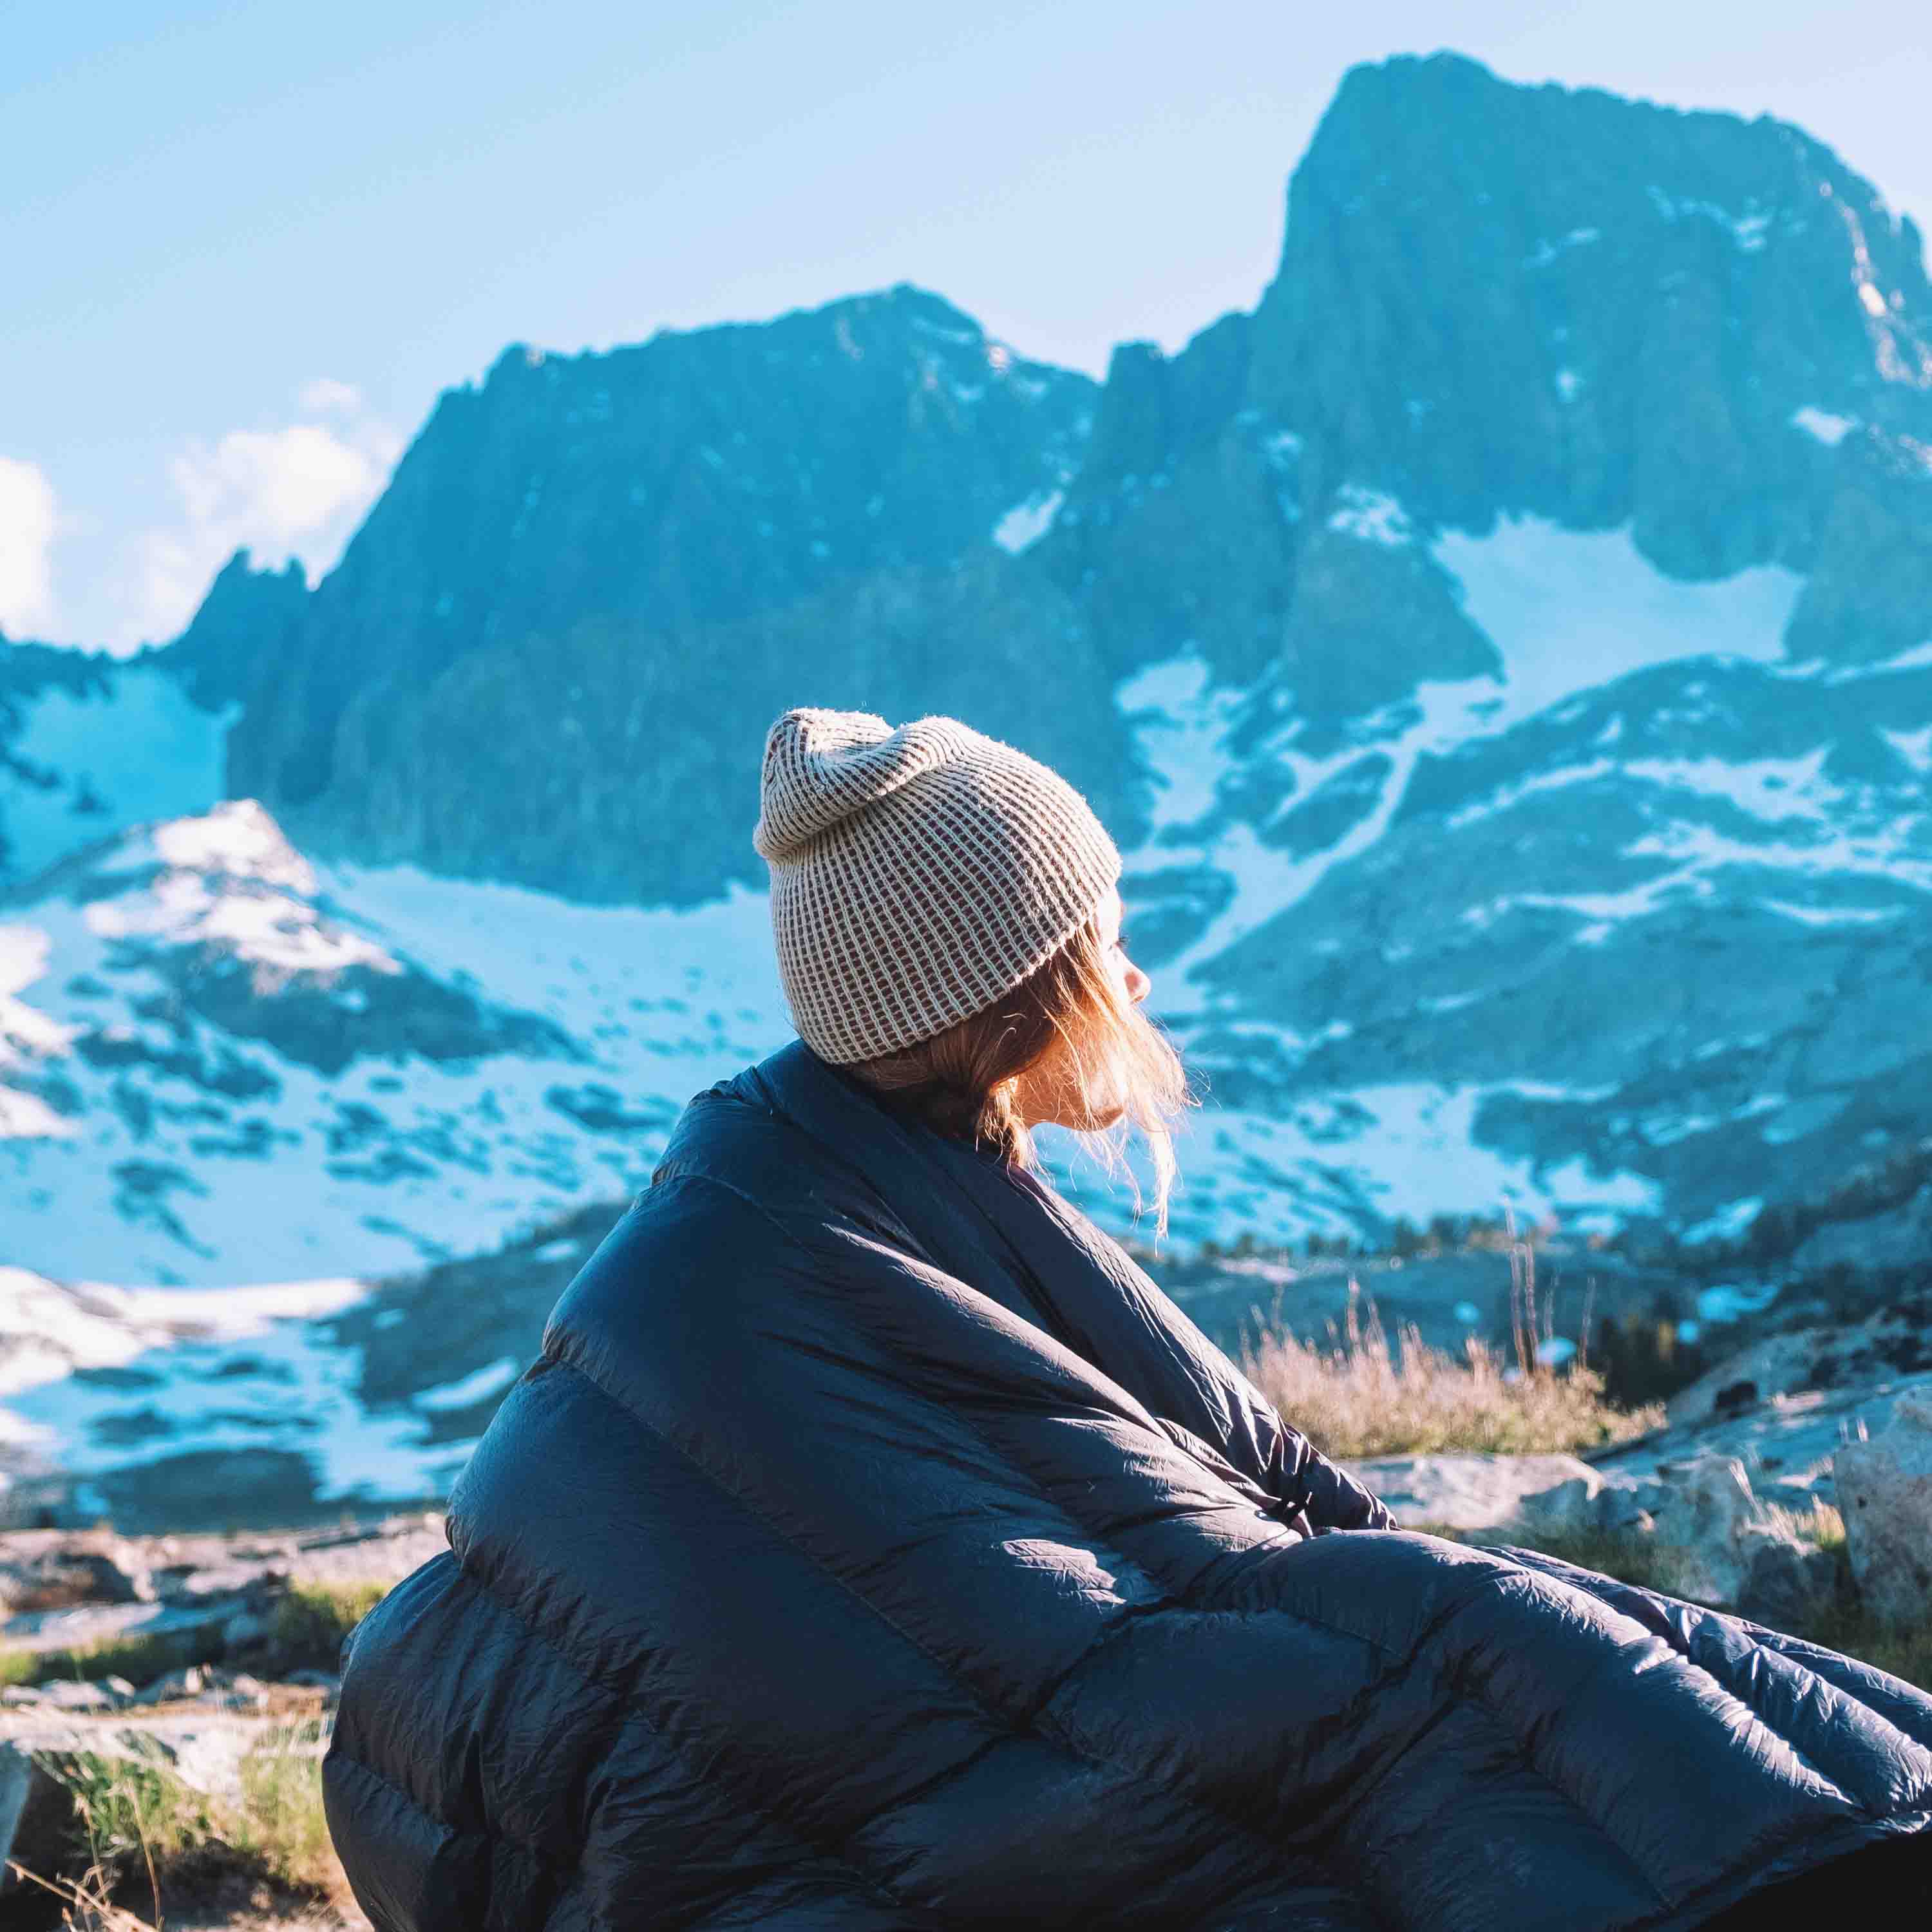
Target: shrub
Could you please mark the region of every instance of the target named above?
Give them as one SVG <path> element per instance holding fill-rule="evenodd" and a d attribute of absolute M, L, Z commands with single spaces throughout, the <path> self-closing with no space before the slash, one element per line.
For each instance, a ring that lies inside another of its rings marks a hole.
<path fill-rule="evenodd" d="M 1406 1324 L 1393 1346 L 1371 1302 L 1364 1316 L 1352 1294 L 1344 1330 L 1324 1348 L 1279 1330 L 1263 1332 L 1244 1349 L 1243 1367 L 1282 1414 L 1325 1454 L 1348 1460 L 1453 1450 L 1502 1454 L 1573 1452 L 1628 1438 L 1661 1424 L 1660 1409 L 1622 1410 L 1608 1401 L 1603 1378 L 1582 1362 L 1558 1369 L 1538 1362 L 1532 1332 L 1519 1328 L 1518 1363 L 1507 1366 L 1498 1352 L 1472 1337 L 1461 1359 L 1426 1345 L 1413 1324 Z"/>

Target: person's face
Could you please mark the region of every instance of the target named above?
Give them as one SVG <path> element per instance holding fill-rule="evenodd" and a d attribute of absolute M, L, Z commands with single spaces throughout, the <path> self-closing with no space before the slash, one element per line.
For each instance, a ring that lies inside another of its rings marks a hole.
<path fill-rule="evenodd" d="M 1151 988 L 1149 977 L 1131 962 L 1126 951 L 1123 932 L 1124 904 L 1118 888 L 1111 889 L 1100 910 L 1102 938 L 1106 947 L 1108 969 L 1127 1003 L 1137 1005 L 1144 1000 Z"/>
<path fill-rule="evenodd" d="M 1018 1078 L 1015 1096 L 1022 1118 L 1030 1125 L 1052 1124 L 1088 1131 L 1113 1125 L 1125 1112 L 1124 1103 L 1090 1115 L 1065 1079 L 1058 1047 Z M 1118 889 L 1110 890 L 1098 913 L 1107 970 L 1124 1001 L 1137 1005 L 1145 1000 L 1151 988 L 1150 979 L 1127 956 L 1122 932 L 1123 905 Z"/>

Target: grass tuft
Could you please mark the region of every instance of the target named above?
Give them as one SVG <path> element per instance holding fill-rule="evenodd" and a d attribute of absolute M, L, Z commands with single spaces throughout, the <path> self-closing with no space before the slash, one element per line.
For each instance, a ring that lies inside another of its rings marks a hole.
<path fill-rule="evenodd" d="M 153 1636 L 106 1640 L 64 1649 L 42 1651 L 0 1648 L 0 1685 L 35 1684 L 56 1678 L 97 1680 L 118 1675 L 139 1685 L 190 1664 L 217 1660 L 223 1648 L 218 1632 L 164 1632 Z"/>
<path fill-rule="evenodd" d="M 70 1795 L 74 1814 L 65 1870 L 28 1874 L 39 1886 L 64 1898 L 74 1924 L 146 1926 L 126 1908 L 145 1907 L 161 1925 L 166 1904 L 239 1879 L 268 1884 L 296 1901 L 346 1903 L 350 1895 L 328 1834 L 321 1788 L 321 1755 L 327 1734 L 324 1720 L 312 1719 L 269 1730 L 239 1766 L 238 1790 L 216 1796 L 190 1789 L 163 1764 L 88 1753 L 37 1752 L 34 1762 Z"/>
<path fill-rule="evenodd" d="M 1603 1378 L 1581 1361 L 1553 1369 L 1538 1360 L 1532 1332 L 1520 1330 L 1514 1370 L 1498 1352 L 1472 1336 L 1461 1360 L 1427 1345 L 1412 1323 L 1391 1342 L 1371 1301 L 1364 1316 L 1352 1294 L 1344 1329 L 1324 1348 L 1282 1332 L 1264 1332 L 1244 1349 L 1243 1368 L 1279 1410 L 1326 1454 L 1350 1460 L 1402 1454 L 1459 1451 L 1500 1454 L 1570 1453 L 1603 1447 L 1662 1425 L 1660 1407 L 1621 1410 L 1607 1400 Z"/>
<path fill-rule="evenodd" d="M 276 1604 L 268 1640 L 274 1670 L 278 1672 L 304 1668 L 334 1671 L 338 1670 L 341 1645 L 350 1631 L 376 1606 L 387 1592 L 387 1584 L 370 1583 L 350 1586 L 306 1584 L 292 1588 Z"/>
<path fill-rule="evenodd" d="M 229 1648 L 218 1627 L 103 1641 L 65 1649 L 45 1651 L 0 1648 L 0 1685 L 39 1684 L 56 1678 L 93 1680 L 119 1676 L 139 1687 L 177 1669 L 227 1660 Z M 304 1585 L 291 1590 L 275 1604 L 267 1638 L 245 1647 L 249 1666 L 259 1675 L 272 1677 L 298 1669 L 338 1670 L 340 1645 L 349 1630 L 380 1600 L 388 1586 L 372 1583 L 356 1586 Z"/>

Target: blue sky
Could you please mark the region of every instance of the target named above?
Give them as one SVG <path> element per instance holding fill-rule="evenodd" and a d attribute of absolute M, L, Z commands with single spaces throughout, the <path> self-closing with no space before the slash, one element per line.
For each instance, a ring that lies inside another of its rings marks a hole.
<path fill-rule="evenodd" d="M 658 328 L 758 316 L 908 278 L 944 293 L 1025 352 L 1101 372 L 1114 341 L 1148 337 L 1172 347 L 1229 308 L 1252 304 L 1274 269 L 1286 178 L 1343 71 L 1355 62 L 1452 44 L 1513 78 L 1592 84 L 1676 104 L 1778 113 L 1822 137 L 1924 226 L 1932 220 L 1931 64 L 1919 4 L 1744 0 L 1335 6 L 1228 0 L 1070 0 L 944 9 L 859 0 L 456 5 L 443 0 L 334 0 L 328 8 L 100 1 L 31 8 L 15 0 L 0 44 L 0 631 L 119 649 L 174 633 L 235 544 L 326 569 L 442 387 L 476 376 L 512 340 L 570 350 L 640 339 Z"/>

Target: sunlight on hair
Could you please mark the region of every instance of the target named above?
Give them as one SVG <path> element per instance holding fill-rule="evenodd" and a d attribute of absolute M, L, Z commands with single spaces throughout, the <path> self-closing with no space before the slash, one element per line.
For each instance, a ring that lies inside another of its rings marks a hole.
<path fill-rule="evenodd" d="M 1048 1124 L 1072 1131 L 1110 1178 L 1126 1176 L 1138 1220 L 1148 1202 L 1126 1150 L 1138 1132 L 1151 1161 L 1156 1236 L 1166 1234 L 1169 1198 L 1178 1172 L 1173 1131 L 1195 1100 L 1178 1053 L 1162 1028 L 1120 994 L 1108 965 L 1098 920 L 1090 920 L 1011 993 L 926 1042 L 850 1067 L 890 1102 L 938 1130 L 995 1148 L 1016 1166 L 1039 1167 L 1033 1129 Z M 1023 1086 L 1046 1094 L 1049 1109 L 1023 1104 Z"/>

